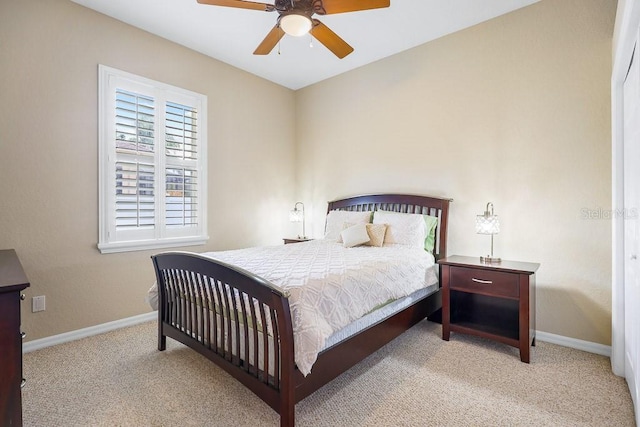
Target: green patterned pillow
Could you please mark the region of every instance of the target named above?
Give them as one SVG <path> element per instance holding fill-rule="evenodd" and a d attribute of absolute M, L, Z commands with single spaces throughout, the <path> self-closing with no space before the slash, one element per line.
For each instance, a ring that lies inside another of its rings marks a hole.
<path fill-rule="evenodd" d="M 427 215 L 423 215 L 424 220 L 426 225 L 427 231 L 424 248 L 428 251 L 433 254 L 435 245 L 435 234 L 436 228 L 438 224 L 438 218 L 433 216 Z"/>

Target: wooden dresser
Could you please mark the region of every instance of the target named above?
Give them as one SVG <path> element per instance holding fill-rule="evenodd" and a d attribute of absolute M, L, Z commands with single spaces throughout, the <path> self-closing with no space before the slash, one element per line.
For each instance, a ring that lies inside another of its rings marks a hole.
<path fill-rule="evenodd" d="M 16 250 L 0 250 L 0 426 L 22 426 L 22 418 L 21 388 L 25 382 L 22 375 L 22 340 L 25 336 L 20 330 L 20 305 L 25 296 L 21 292 L 30 285 L 15 251 Z"/>

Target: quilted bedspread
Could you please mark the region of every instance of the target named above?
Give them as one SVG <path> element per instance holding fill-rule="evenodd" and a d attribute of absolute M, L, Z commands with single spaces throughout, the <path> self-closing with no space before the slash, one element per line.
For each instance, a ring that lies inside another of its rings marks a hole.
<path fill-rule="evenodd" d="M 381 247 L 368 246 L 345 248 L 334 240 L 314 240 L 308 242 L 284 245 L 204 253 L 202 255 L 241 267 L 268 280 L 288 293 L 294 332 L 295 361 L 300 371 L 306 376 L 311 372 L 312 366 L 329 336 L 382 304 L 406 296 L 419 289 L 437 283 L 433 256 L 421 248 L 413 248 L 401 245 L 389 245 Z"/>

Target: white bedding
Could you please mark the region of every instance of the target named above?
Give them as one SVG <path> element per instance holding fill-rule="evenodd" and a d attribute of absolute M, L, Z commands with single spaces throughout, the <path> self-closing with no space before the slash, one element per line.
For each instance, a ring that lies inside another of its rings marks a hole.
<path fill-rule="evenodd" d="M 202 255 L 238 266 L 262 277 L 288 293 L 294 330 L 295 363 L 304 375 L 309 374 L 319 352 L 324 348 L 328 337 L 382 304 L 408 295 L 417 290 L 437 283 L 433 256 L 422 249 L 399 245 L 386 245 L 382 247 L 363 247 L 345 248 L 334 240 L 323 239 L 287 245 L 249 248 L 238 250 L 203 253 Z M 152 306 L 157 289 L 153 286 L 148 297 Z"/>

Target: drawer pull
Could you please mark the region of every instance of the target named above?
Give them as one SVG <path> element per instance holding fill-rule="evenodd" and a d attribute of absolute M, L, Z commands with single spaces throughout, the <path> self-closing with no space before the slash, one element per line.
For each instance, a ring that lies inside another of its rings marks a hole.
<path fill-rule="evenodd" d="M 22 378 L 20 386 L 20 388 L 23 388 L 24 387 L 26 383 L 26 379 L 24 378 Z"/>
<path fill-rule="evenodd" d="M 26 336 L 26 332 L 21 332 L 20 335 L 23 340 Z"/>
<path fill-rule="evenodd" d="M 20 299 L 24 301 L 26 298 L 26 296 L 23 292 L 20 296 Z"/>
<path fill-rule="evenodd" d="M 472 278 L 472 281 L 477 283 L 484 284 L 491 284 L 494 282 L 490 280 L 485 280 L 474 278 Z"/>

